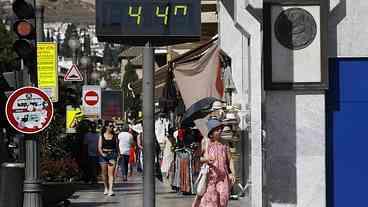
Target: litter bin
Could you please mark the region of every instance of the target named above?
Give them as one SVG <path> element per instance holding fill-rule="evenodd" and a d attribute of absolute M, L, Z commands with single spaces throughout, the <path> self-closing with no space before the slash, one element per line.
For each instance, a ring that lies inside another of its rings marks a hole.
<path fill-rule="evenodd" d="M 24 168 L 25 167 L 24 163 L 3 163 L 1 164 L 0 173 L 0 206 L 22 207 L 23 205 L 23 193 L 24 173 L 25 175 Z"/>

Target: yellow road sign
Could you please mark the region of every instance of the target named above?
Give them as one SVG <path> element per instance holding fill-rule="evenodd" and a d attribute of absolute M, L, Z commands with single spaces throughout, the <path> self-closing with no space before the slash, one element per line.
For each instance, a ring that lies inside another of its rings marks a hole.
<path fill-rule="evenodd" d="M 80 108 L 74 108 L 70 106 L 67 106 L 66 111 L 66 133 L 76 133 L 76 126 L 79 121 L 83 118 L 83 114 Z"/>
<path fill-rule="evenodd" d="M 53 102 L 58 102 L 58 76 L 57 53 L 57 43 L 51 42 L 37 42 L 37 66 L 38 84 L 38 88 L 42 89 L 49 96 Z"/>

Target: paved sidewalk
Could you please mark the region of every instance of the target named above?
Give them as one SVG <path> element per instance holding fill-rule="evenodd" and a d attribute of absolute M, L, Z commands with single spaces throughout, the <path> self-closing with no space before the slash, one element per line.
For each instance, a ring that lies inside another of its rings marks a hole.
<path fill-rule="evenodd" d="M 126 183 L 116 183 L 114 188 L 115 196 L 109 196 L 103 195 L 103 184 L 89 185 L 81 185 L 80 190 L 75 193 L 69 200 L 71 203 L 71 207 L 143 207 L 143 185 L 141 177 L 133 177 Z M 179 193 L 173 192 L 171 190 L 168 186 L 156 180 L 156 207 L 190 207 L 195 196 L 189 195 L 183 195 Z M 229 207 L 246 207 L 250 206 L 248 198 L 244 197 L 239 200 L 231 200 Z"/>

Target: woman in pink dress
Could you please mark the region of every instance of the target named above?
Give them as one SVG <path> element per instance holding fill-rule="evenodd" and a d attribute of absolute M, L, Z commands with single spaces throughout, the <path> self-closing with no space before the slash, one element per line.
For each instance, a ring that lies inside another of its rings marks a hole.
<path fill-rule="evenodd" d="M 230 194 L 231 186 L 235 181 L 233 162 L 230 151 L 228 145 L 223 144 L 219 141 L 221 141 L 221 135 L 223 127 L 223 124 L 219 121 L 215 119 L 210 119 L 208 122 L 208 137 L 209 139 L 208 144 L 203 144 L 206 146 L 204 151 L 204 155 L 201 159 L 201 161 L 209 164 L 209 171 L 207 175 L 207 188 L 205 194 L 201 197 L 197 196 L 194 201 L 192 207 L 226 207 L 228 204 Z"/>

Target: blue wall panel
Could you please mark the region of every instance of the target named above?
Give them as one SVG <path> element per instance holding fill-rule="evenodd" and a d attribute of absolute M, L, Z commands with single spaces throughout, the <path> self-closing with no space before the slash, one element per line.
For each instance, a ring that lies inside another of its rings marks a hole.
<path fill-rule="evenodd" d="M 368 59 L 352 58 L 347 59 L 331 59 L 330 64 L 330 89 L 327 94 L 327 125 L 328 181 L 328 207 L 334 207 L 359 206 L 368 206 L 367 202 L 368 182 L 368 90 Z"/>

